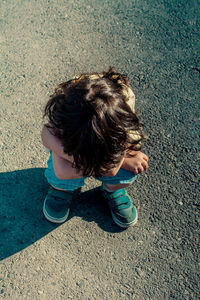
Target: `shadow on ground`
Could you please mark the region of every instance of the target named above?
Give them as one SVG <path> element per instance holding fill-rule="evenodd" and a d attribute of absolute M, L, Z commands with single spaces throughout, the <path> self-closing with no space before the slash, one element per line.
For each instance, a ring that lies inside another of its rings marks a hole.
<path fill-rule="evenodd" d="M 43 174 L 45 169 L 39 168 L 34 168 L 4 173 L 0 173 L 0 255 L 0 260 L 10 256 L 32 244 L 59 226 L 46 221 L 42 212 L 42 207 L 44 198 L 48 189 L 48 185 Z M 78 198 L 74 200 L 71 211 L 70 218 L 77 216 L 89 222 L 93 221 L 97 223 L 103 230 L 115 233 L 122 230 L 113 223 L 108 209 L 100 196 L 98 189 L 83 192 Z"/>

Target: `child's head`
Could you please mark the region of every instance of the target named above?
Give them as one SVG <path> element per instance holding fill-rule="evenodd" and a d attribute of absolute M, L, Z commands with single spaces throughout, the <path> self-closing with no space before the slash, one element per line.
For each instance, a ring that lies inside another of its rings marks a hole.
<path fill-rule="evenodd" d="M 102 176 L 109 170 L 119 163 L 126 151 L 131 150 L 139 150 L 141 147 L 141 141 L 143 138 L 142 127 L 134 111 L 134 95 L 131 89 L 128 78 L 124 75 L 117 73 L 111 69 L 107 72 L 88 74 L 84 74 L 58 86 L 48 102 L 45 109 L 45 116 L 48 117 L 50 126 L 54 129 L 55 135 L 59 137 L 67 154 L 73 155 L 76 167 L 83 170 L 84 175 L 91 175 L 92 173 L 98 176 Z"/>

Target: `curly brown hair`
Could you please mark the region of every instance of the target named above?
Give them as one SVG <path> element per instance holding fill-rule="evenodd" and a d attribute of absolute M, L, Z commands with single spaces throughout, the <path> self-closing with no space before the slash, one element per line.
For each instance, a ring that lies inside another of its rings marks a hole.
<path fill-rule="evenodd" d="M 65 153 L 74 157 L 74 167 L 82 170 L 84 176 L 94 175 L 98 177 L 103 176 L 110 170 L 119 164 L 124 155 L 132 150 L 140 150 L 142 141 L 144 137 L 143 132 L 143 127 L 133 109 L 128 102 L 131 96 L 134 103 L 134 93 L 130 94 L 130 84 L 126 75 L 115 72 L 111 67 L 108 72 L 86 74 L 82 74 L 69 81 L 59 84 L 54 93 L 46 104 L 44 116 L 48 117 L 49 127 L 53 128 L 54 133 L 61 141 Z"/>

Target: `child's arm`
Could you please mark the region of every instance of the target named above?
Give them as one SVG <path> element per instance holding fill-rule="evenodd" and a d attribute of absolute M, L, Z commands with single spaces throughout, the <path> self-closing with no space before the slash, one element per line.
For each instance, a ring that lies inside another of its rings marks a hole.
<path fill-rule="evenodd" d="M 68 155 L 64 152 L 63 147 L 60 140 L 51 132 L 52 129 L 44 125 L 42 131 L 41 135 L 42 141 L 44 146 L 49 149 L 56 154 L 61 158 L 63 158 L 63 159 L 71 162 L 72 163 L 74 162 L 73 157 Z"/>
<path fill-rule="evenodd" d="M 148 168 L 148 159 L 147 155 L 146 155 L 140 151 L 132 151 L 130 155 L 134 155 L 133 156 L 125 158 L 121 167 L 122 168 L 129 171 L 135 173 L 133 174 L 137 174 L 142 173 L 142 172 L 147 170 Z"/>
<path fill-rule="evenodd" d="M 106 173 L 105 176 L 112 177 L 116 175 L 118 173 L 119 169 L 123 167 L 124 159 L 126 158 L 122 158 L 122 160 L 120 162 L 117 166 Z"/>
<path fill-rule="evenodd" d="M 121 168 L 129 171 L 135 174 L 137 174 L 142 173 L 142 172 L 147 170 L 148 168 L 148 156 L 143 153 L 139 151 L 133 151 L 129 154 L 133 156 L 123 158 L 117 167 L 114 168 L 107 173 L 106 176 L 115 176 L 119 170 Z"/>
<path fill-rule="evenodd" d="M 82 177 L 81 173 L 78 173 L 76 169 L 72 167 L 72 163 L 74 162 L 73 157 L 68 155 L 63 151 L 63 147 L 59 139 L 51 133 L 51 129 L 44 125 L 42 131 L 41 137 L 42 139 L 43 145 L 52 151 L 53 155 L 54 166 L 56 175 L 61 179 L 69 179 Z M 127 157 L 122 159 L 118 166 L 109 171 L 105 176 L 115 176 L 121 167 L 126 170 L 135 173 L 133 174 L 138 174 L 148 169 L 148 157 L 143 153 L 139 151 L 132 151 L 131 153 L 132 157 Z M 70 174 L 70 178 L 68 178 L 68 174 Z"/>

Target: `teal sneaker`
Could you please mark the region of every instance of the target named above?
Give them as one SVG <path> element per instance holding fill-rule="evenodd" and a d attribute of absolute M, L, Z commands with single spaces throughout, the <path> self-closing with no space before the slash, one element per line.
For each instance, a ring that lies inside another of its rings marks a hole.
<path fill-rule="evenodd" d="M 114 222 L 119 226 L 125 228 L 127 228 L 136 224 L 137 220 L 137 212 L 136 208 L 133 204 L 133 203 L 125 189 L 121 189 L 114 192 L 109 192 L 102 188 L 102 194 L 108 204 L 110 208 L 112 217 Z"/>
<path fill-rule="evenodd" d="M 43 211 L 44 215 L 48 221 L 55 223 L 62 223 L 66 221 L 69 215 L 71 203 L 72 202 L 75 191 L 63 191 L 55 189 L 51 187 L 50 188 L 44 201 L 43 207 Z"/>

